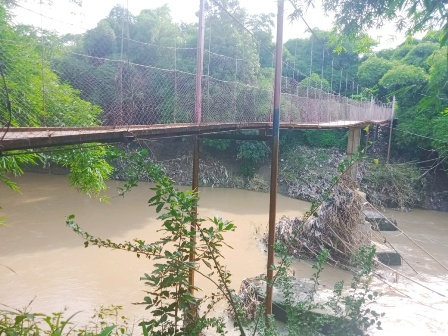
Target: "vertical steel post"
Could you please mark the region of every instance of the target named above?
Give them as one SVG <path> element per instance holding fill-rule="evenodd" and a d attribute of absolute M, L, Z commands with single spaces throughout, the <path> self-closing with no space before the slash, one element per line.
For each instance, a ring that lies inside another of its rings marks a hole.
<path fill-rule="evenodd" d="M 274 107 L 273 112 L 273 126 L 272 130 L 273 134 L 272 139 L 272 158 L 271 169 L 270 192 L 269 224 L 268 239 L 267 279 L 266 298 L 266 316 L 272 313 L 273 276 L 274 254 L 275 232 L 276 211 L 277 191 L 278 168 L 279 148 L 279 134 L 280 112 L 281 87 L 282 73 L 283 30 L 284 0 L 278 0 L 277 31 L 275 65 Z"/>
<path fill-rule="evenodd" d="M 203 70 L 204 48 L 204 44 L 205 22 L 205 0 L 200 0 L 199 20 L 198 27 L 197 53 L 196 83 L 196 93 L 195 108 L 194 123 L 200 123 L 202 119 L 202 82 Z"/>
<path fill-rule="evenodd" d="M 394 118 L 395 100 L 395 96 L 393 96 L 392 107 L 392 111 L 390 121 L 390 129 L 389 136 L 388 147 L 386 163 L 389 163 L 391 146 L 392 135 L 393 123 Z"/>
<path fill-rule="evenodd" d="M 198 192 L 199 176 L 199 139 L 197 135 L 195 135 L 194 138 L 193 160 L 192 185 L 192 190 Z M 190 268 L 189 273 L 189 290 L 190 294 L 194 295 L 195 273 L 194 268 Z M 196 242 L 196 234 L 194 234 L 190 237 L 190 241 L 194 244 L 190 251 L 189 262 L 195 262 L 195 249 L 194 245 Z M 192 232 L 196 232 L 197 207 L 193 207 L 193 219 L 190 230 Z"/>
<path fill-rule="evenodd" d="M 202 118 L 202 83 L 203 67 L 204 45 L 204 35 L 205 25 L 204 21 L 205 11 L 205 0 L 200 0 L 199 18 L 198 31 L 197 52 L 196 86 L 195 116 L 193 120 L 197 123 L 200 123 Z M 197 135 L 194 136 L 193 163 L 192 190 L 198 191 L 199 175 L 199 139 Z M 190 268 L 189 275 L 189 291 L 193 296 L 194 292 L 194 278 L 195 273 L 194 268 Z M 194 233 L 190 238 L 193 245 L 190 252 L 189 259 L 190 263 L 195 261 L 195 249 L 194 245 L 196 241 L 196 236 Z M 191 232 L 196 232 L 197 207 L 193 208 L 194 217 L 191 226 Z"/>

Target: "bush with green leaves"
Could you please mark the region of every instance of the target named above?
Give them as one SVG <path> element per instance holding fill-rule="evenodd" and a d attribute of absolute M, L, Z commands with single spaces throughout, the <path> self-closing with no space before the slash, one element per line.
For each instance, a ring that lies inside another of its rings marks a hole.
<path fill-rule="evenodd" d="M 164 234 L 160 240 L 150 243 L 138 239 L 133 242 L 116 243 L 91 236 L 76 224 L 72 215 L 67 218 L 67 225 L 85 240 L 85 246 L 92 245 L 124 250 L 155 260 L 154 269 L 141 278 L 150 288 L 142 303 L 151 314 L 149 320 L 141 323 L 144 335 L 196 335 L 204 330 L 212 328 L 219 334 L 224 334 L 225 326 L 223 317 L 208 317 L 209 313 L 217 302 L 221 300 L 228 302 L 235 313 L 241 334 L 244 335 L 241 318 L 237 308 L 234 290 L 230 288 L 230 274 L 222 263 L 221 247 L 225 245 L 224 234 L 235 229 L 234 224 L 217 217 L 207 220 L 196 217 L 195 211 L 199 199 L 196 191 L 178 191 L 170 180 L 158 166 L 147 166 L 147 173 L 156 184 L 152 189 L 155 193 L 148 203 L 156 208 L 157 212 L 162 214 L 157 218 L 163 222 L 161 230 Z M 201 299 L 193 294 L 199 289 L 188 281 L 192 270 L 215 284 L 216 291 Z M 121 191 L 126 192 L 136 185 L 135 176 L 131 176 L 132 182 Z"/>
<path fill-rule="evenodd" d="M 96 312 L 88 324 L 79 328 L 73 320 L 80 312 L 77 312 L 67 317 L 66 311 L 49 314 L 37 313 L 30 312 L 33 300 L 25 309 L 15 309 L 5 306 L 0 311 L 0 335 L 7 336 L 39 336 L 48 335 L 55 336 L 59 335 L 76 336 L 112 336 L 130 335 L 133 331 L 133 327 L 125 316 L 120 314 L 122 307 L 120 306 L 102 307 Z"/>
<path fill-rule="evenodd" d="M 373 260 L 375 256 L 375 248 L 366 246 L 360 249 L 356 255 L 354 262 L 356 266 L 349 288 L 345 288 L 344 282 L 340 281 L 335 284 L 332 295 L 327 298 L 318 295 L 322 288 L 320 281 L 322 272 L 329 256 L 329 250 L 325 249 L 318 254 L 312 267 L 315 271 L 310 278 L 311 290 L 306 295 L 306 299 L 298 300 L 297 288 L 292 284 L 295 277 L 291 275 L 290 267 L 293 259 L 289 254 L 287 246 L 283 244 L 276 244 L 275 249 L 281 261 L 274 268 L 276 272 L 274 283 L 281 291 L 283 300 L 275 302 L 276 306 L 284 312 L 286 318 L 285 335 L 294 336 L 330 335 L 335 336 L 350 336 L 363 335 L 371 326 L 381 330 L 381 323 L 380 318 L 385 315 L 377 312 L 369 307 L 376 299 L 379 293 L 369 290 L 372 279 Z M 265 325 L 261 326 L 261 330 L 266 329 Z M 261 334 L 270 334 L 265 331 Z"/>

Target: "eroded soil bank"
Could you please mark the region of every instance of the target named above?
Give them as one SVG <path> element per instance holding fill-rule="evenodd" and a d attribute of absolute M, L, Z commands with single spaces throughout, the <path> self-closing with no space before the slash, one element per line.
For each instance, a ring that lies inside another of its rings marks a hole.
<path fill-rule="evenodd" d="M 368 200 L 377 206 L 407 210 L 414 208 L 430 210 L 448 211 L 448 176 L 444 171 L 438 171 L 426 173 L 415 165 L 403 164 L 383 165 L 384 160 L 380 158 L 380 149 L 369 151 L 359 166 L 358 180 L 361 190 L 367 194 Z M 298 144 L 280 152 L 279 173 L 279 192 L 284 195 L 296 199 L 308 201 L 318 200 L 331 186 L 334 178 L 340 174 L 338 167 L 346 158 L 345 152 L 336 148 L 314 148 Z M 256 163 L 240 158 L 237 152 L 229 150 L 224 151 L 202 144 L 201 149 L 199 182 L 201 186 L 237 188 L 263 192 L 269 191 L 270 175 L 270 155 Z M 162 165 L 169 176 L 179 185 L 191 185 L 192 175 L 192 144 L 189 138 L 177 138 L 143 142 L 131 145 L 134 150 L 147 149 L 153 161 Z M 121 168 L 127 163 L 117 161 L 116 179 L 122 179 Z"/>

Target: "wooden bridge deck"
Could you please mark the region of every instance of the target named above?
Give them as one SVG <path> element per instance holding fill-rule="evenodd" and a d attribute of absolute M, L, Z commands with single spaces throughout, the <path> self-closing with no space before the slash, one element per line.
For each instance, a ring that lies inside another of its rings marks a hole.
<path fill-rule="evenodd" d="M 212 123 L 190 124 L 164 124 L 120 126 L 74 127 L 28 127 L 0 128 L 0 151 L 20 150 L 56 146 L 60 146 L 96 142 L 105 143 L 133 141 L 136 138 L 162 138 L 193 135 L 210 134 L 242 130 L 258 129 L 259 130 L 269 130 L 272 126 L 272 122 L 255 122 L 239 123 Z M 281 123 L 280 127 L 284 129 L 337 129 L 355 127 L 362 127 L 369 124 L 380 124 L 388 121 L 334 121 L 323 123 Z"/>

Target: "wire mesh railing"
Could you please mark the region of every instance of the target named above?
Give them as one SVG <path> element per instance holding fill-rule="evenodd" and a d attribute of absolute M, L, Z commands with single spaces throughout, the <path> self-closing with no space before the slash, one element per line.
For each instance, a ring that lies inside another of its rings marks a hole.
<path fill-rule="evenodd" d="M 97 26 L 80 34 L 55 34 L 39 28 L 12 24 L 7 15 L 1 18 L 4 33 L 0 37 L 0 59 L 2 72 L 1 95 L 5 103 L 0 105 L 0 127 L 88 127 L 100 125 L 117 126 L 194 123 L 196 91 L 195 93 L 197 54 L 195 45 L 196 28 L 163 21 L 167 19 L 161 11 L 144 11 L 136 17 L 122 7 L 115 7 L 108 17 L 98 22 Z M 202 123 L 229 123 L 270 122 L 273 108 L 273 72 L 262 69 L 258 47 L 243 29 L 239 30 L 229 25 L 229 43 L 234 40 L 235 44 L 227 49 L 235 54 L 223 55 L 214 51 L 223 47 L 214 45 L 212 31 L 205 49 L 202 88 Z M 307 86 L 290 78 L 282 78 L 281 122 L 317 124 L 333 122 L 362 121 L 378 121 L 390 119 L 391 108 L 369 101 L 363 102 L 353 100 Z M 228 24 L 226 20 L 221 21 L 210 14 L 207 20 L 215 20 L 209 27 Z"/>
<path fill-rule="evenodd" d="M 322 90 L 322 89 L 305 86 L 293 79 L 282 77 L 282 97 L 280 121 L 286 123 L 322 124 L 327 123 L 339 123 L 342 127 L 345 123 L 356 121 L 362 122 L 367 121 L 379 122 L 389 120 L 391 116 L 392 107 L 388 104 L 383 104 L 375 102 L 374 100 L 366 101 L 355 100 Z"/>

